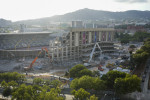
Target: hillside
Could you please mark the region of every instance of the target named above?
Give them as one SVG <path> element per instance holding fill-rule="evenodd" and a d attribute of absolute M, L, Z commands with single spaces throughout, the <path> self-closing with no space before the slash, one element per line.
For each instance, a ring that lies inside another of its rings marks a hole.
<path fill-rule="evenodd" d="M 7 26 L 11 25 L 12 22 L 8 20 L 2 19 L 0 19 L 0 28 L 3 27 L 9 27 Z"/>
<path fill-rule="evenodd" d="M 65 21 L 80 20 L 102 20 L 115 19 L 119 20 L 124 19 L 141 19 L 150 18 L 150 11 L 142 11 L 132 10 L 121 12 L 112 12 L 108 11 L 94 10 L 85 8 L 85 9 L 78 10 L 74 12 L 69 13 L 62 15 L 58 15 L 50 17 L 43 18 L 31 20 L 27 20 L 15 22 L 15 23 L 22 24 L 20 23 L 29 24 L 46 24 L 52 21 Z"/>

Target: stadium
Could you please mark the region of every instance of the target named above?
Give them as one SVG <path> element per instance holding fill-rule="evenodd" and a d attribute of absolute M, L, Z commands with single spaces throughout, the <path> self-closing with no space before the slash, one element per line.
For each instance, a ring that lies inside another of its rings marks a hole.
<path fill-rule="evenodd" d="M 53 39 L 50 37 L 51 33 L 45 33 L 47 32 L 43 33 L 45 32 L 37 33 L 38 32 L 34 33 L 33 32 L 31 33 L 1 33 L 0 36 L 0 59 L 9 59 L 14 58 L 29 57 L 33 57 L 37 56 L 39 51 L 41 51 L 41 48 L 44 47 L 48 48 L 50 39 Z"/>

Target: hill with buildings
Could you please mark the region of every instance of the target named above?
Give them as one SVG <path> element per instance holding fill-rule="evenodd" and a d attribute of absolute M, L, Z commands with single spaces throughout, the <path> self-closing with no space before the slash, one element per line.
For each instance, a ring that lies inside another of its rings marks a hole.
<path fill-rule="evenodd" d="M 10 20 L 0 19 L 0 28 L 3 27 L 7 27 L 11 25 L 12 23 Z"/>
<path fill-rule="evenodd" d="M 59 22 L 77 20 L 87 21 L 92 20 L 92 21 L 99 20 L 118 20 L 131 19 L 129 20 L 135 19 L 133 20 L 138 19 L 136 20 L 141 19 L 139 20 L 143 19 L 147 19 L 150 18 L 150 11 L 144 11 L 132 10 L 121 12 L 112 12 L 108 11 L 96 10 L 89 9 L 85 8 L 86 9 L 81 9 L 74 12 L 72 12 L 62 15 L 58 15 L 50 17 L 43 18 L 31 20 L 18 21 L 14 23 L 21 24 L 26 24 L 28 25 L 33 24 L 37 24 L 44 25 L 48 24 L 52 22 Z"/>

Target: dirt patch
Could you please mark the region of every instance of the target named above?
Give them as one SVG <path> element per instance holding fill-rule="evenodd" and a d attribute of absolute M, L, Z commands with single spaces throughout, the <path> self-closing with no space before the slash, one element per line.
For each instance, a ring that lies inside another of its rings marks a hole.
<path fill-rule="evenodd" d="M 65 74 L 65 71 L 57 71 L 59 72 L 55 72 L 52 74 L 56 75 L 61 76 Z"/>

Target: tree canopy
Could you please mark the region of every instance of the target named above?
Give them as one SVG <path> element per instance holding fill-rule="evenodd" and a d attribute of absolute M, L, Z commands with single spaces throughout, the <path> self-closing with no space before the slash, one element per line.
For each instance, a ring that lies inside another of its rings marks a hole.
<path fill-rule="evenodd" d="M 76 91 L 77 90 L 73 90 L 72 92 L 75 98 L 81 100 L 85 100 L 90 94 L 90 93 L 86 91 L 82 88 L 80 88 L 80 89 Z"/>
<path fill-rule="evenodd" d="M 142 42 L 146 39 L 149 38 L 150 38 L 150 33 L 144 32 L 135 32 L 135 34 L 134 35 L 130 35 L 126 33 L 125 34 L 121 33 L 115 33 L 115 38 L 116 38 L 122 42 L 120 43 L 129 43 L 129 41 Z"/>
<path fill-rule="evenodd" d="M 42 87 L 38 85 L 32 85 L 34 86 L 30 85 L 26 86 L 27 85 L 23 84 L 21 85 L 17 88 L 16 88 L 12 94 L 12 99 L 15 100 L 13 99 L 20 100 L 64 100 L 64 98 L 59 96 L 58 94 L 60 93 L 60 89 L 56 88 L 55 90 L 55 88 L 51 88 L 51 89 L 47 87 L 44 86 Z"/>
<path fill-rule="evenodd" d="M 70 72 L 69 70 L 70 77 L 74 78 L 78 78 L 83 76 L 86 75 L 92 76 L 92 72 L 85 67 L 85 66 L 81 64 L 77 64 L 79 65 L 76 65 L 70 69 Z"/>
<path fill-rule="evenodd" d="M 131 92 L 139 91 L 140 92 L 141 91 L 141 87 L 139 86 L 141 86 L 141 82 L 140 78 L 135 75 L 131 76 L 127 76 L 124 78 L 117 78 L 115 81 L 115 82 L 114 86 L 117 93 L 122 94 L 133 93 Z"/>
<path fill-rule="evenodd" d="M 98 76 L 97 78 L 88 76 L 82 76 L 82 77 L 74 79 L 71 83 L 70 87 L 73 89 L 77 89 L 75 90 L 82 88 L 86 90 L 90 89 L 99 90 L 104 90 L 106 86 L 105 85 L 104 81 L 102 81 Z"/>
<path fill-rule="evenodd" d="M 24 82 L 25 80 L 25 76 L 22 74 L 20 74 L 16 72 L 8 72 L 6 73 L 0 73 L 0 81 L 6 80 L 5 81 L 7 82 L 14 81 L 18 83 L 19 84 Z"/>
<path fill-rule="evenodd" d="M 35 78 L 34 77 L 33 84 L 38 85 L 42 84 L 43 82 L 44 81 L 40 78 Z"/>
<path fill-rule="evenodd" d="M 114 87 L 114 82 L 116 78 L 125 78 L 126 77 L 126 73 L 118 71 L 109 71 L 107 74 L 103 75 L 101 79 L 105 81 L 106 83 L 107 89 L 113 89 Z"/>
<path fill-rule="evenodd" d="M 147 57 L 150 57 L 150 38 L 148 39 L 144 42 L 144 44 L 140 49 L 136 51 L 136 53 L 132 55 L 133 57 L 133 59 L 138 66 L 141 62 L 142 63 L 147 62 L 145 61 L 149 58 Z"/>
<path fill-rule="evenodd" d="M 117 93 L 121 94 L 125 94 L 130 93 L 136 91 L 140 91 L 141 89 L 141 82 L 140 78 L 135 75 L 125 74 L 127 73 L 116 71 L 109 71 L 107 74 L 102 77 L 102 81 L 103 79 L 106 83 L 106 85 L 107 89 L 111 89 Z"/>

